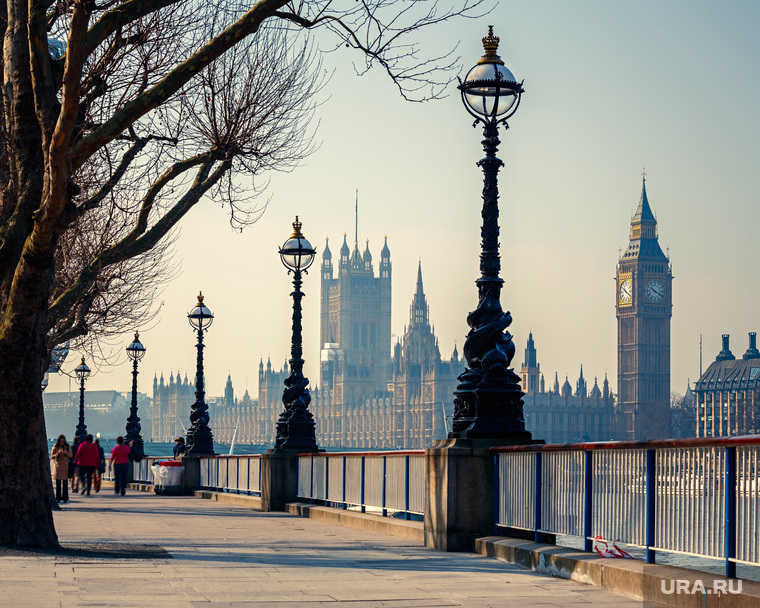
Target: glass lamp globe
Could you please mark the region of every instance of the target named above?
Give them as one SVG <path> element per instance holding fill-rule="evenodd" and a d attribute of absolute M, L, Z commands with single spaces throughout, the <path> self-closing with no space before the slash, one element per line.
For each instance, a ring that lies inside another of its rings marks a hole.
<path fill-rule="evenodd" d="M 493 36 L 493 26 L 489 26 L 489 34 L 482 39 L 485 54 L 467 74 L 464 80 L 459 86 L 466 107 L 477 119 L 506 119 L 516 111 L 523 90 L 522 83 L 517 83 L 513 74 L 504 64 L 496 52 L 498 48 L 500 38 Z"/>
<path fill-rule="evenodd" d="M 91 372 L 90 368 L 86 365 L 84 357 L 82 357 L 80 365 L 76 367 L 74 371 L 76 376 L 80 381 L 88 378 Z"/>
<path fill-rule="evenodd" d="M 138 361 L 144 357 L 146 350 L 142 343 L 139 340 L 139 332 L 135 332 L 134 340 L 129 345 L 126 349 L 128 356 L 131 360 Z"/>
<path fill-rule="evenodd" d="M 289 270 L 296 271 L 305 271 L 310 267 L 315 258 L 316 251 L 302 234 L 301 231 L 302 224 L 296 215 L 295 221 L 292 225 L 294 230 L 293 235 L 287 240 L 279 251 L 282 262 Z"/>
<path fill-rule="evenodd" d="M 213 322 L 214 316 L 208 308 L 204 304 L 204 297 L 200 291 L 196 305 L 188 314 L 188 320 L 193 328 L 198 331 L 203 331 L 208 329 Z"/>

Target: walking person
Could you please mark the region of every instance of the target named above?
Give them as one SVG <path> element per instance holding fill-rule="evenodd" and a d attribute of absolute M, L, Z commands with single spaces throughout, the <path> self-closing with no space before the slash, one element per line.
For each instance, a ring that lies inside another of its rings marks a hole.
<path fill-rule="evenodd" d="M 124 438 L 120 436 L 116 438 L 117 445 L 112 449 L 110 462 L 113 469 L 114 479 L 114 494 L 125 496 L 126 484 L 131 452 L 131 448 L 124 443 Z"/>
<path fill-rule="evenodd" d="M 70 480 L 71 486 L 71 493 L 77 493 L 79 490 L 79 470 L 74 461 L 74 456 L 69 460 L 68 471 L 68 476 Z M 72 454 L 75 455 L 77 450 L 80 443 L 74 442 L 71 448 L 72 450 Z"/>
<path fill-rule="evenodd" d="M 75 458 L 75 462 L 79 469 L 79 473 L 82 483 L 82 487 L 81 494 L 85 494 L 89 496 L 92 486 L 93 474 L 99 464 L 100 454 L 98 448 L 93 442 L 93 435 L 87 434 L 84 440 L 78 448 Z"/>
<path fill-rule="evenodd" d="M 100 491 L 101 485 L 101 479 L 102 475 L 106 470 L 106 463 L 105 459 L 104 450 L 100 445 L 99 438 L 95 438 L 94 443 L 97 447 L 99 452 L 99 461 L 98 466 L 94 472 L 93 481 L 93 487 L 96 493 Z"/>
<path fill-rule="evenodd" d="M 51 458 L 54 464 L 53 472 L 56 483 L 56 498 L 57 502 L 67 503 L 69 498 L 68 489 L 69 463 L 72 458 L 72 451 L 64 435 L 59 435 L 56 444 L 52 447 L 51 454 Z"/>

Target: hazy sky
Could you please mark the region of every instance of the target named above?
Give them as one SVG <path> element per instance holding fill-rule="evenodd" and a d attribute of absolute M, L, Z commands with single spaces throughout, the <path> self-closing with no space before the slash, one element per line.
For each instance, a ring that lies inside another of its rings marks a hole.
<path fill-rule="evenodd" d="M 747 347 L 747 332 L 760 330 L 758 260 L 760 126 L 757 119 L 760 4 L 753 2 L 501 2 L 488 17 L 438 27 L 421 38 L 432 53 L 458 42 L 464 73 L 482 56 L 482 39 L 490 23 L 501 40 L 499 54 L 527 90 L 506 134 L 502 129 L 500 188 L 503 309 L 512 311 L 517 354 L 512 364 L 519 370 L 528 333 L 532 329 L 542 370 L 552 383 L 555 371 L 575 382 L 581 363 L 590 382 L 606 373 L 616 391 L 615 273 L 619 250 L 628 245 L 630 219 L 639 201 L 642 167 L 646 166 L 648 198 L 659 222 L 660 243 L 670 252 L 673 269 L 672 390 L 682 391 L 699 376 L 699 336 L 703 333 L 705 368 L 720 349 L 720 334 L 731 333 L 733 353 L 740 357 Z M 139 328 L 148 353 L 140 366 L 140 390 L 150 393 L 154 373 L 195 375 L 195 337 L 185 317 L 201 289 L 216 319 L 207 336 L 205 364 L 208 395 L 220 395 L 229 372 L 239 397 L 246 388 L 255 397 L 259 359 L 269 357 L 278 369 L 290 355 L 291 284 L 276 250 L 290 235 L 293 216 L 300 215 L 304 233 L 318 249 L 318 261 L 304 282 L 304 352 L 306 376 L 318 379 L 319 263 L 326 235 L 335 254 L 346 231 L 353 242 L 355 189 L 359 189 L 359 244 L 369 241 L 376 272 L 383 236 L 387 235 L 393 263 L 393 334 L 401 335 L 408 320 L 419 258 L 422 262 L 424 285 L 442 354 L 447 357 L 467 333 L 466 314 L 476 307 L 482 175 L 475 163 L 482 155 L 480 129 L 475 130 L 453 84 L 446 99 L 422 105 L 403 102 L 382 72 L 355 77 L 348 50 L 327 57 L 327 66 L 338 69 L 327 89 L 330 98 L 318 111 L 320 149 L 293 173 L 271 176 L 269 209 L 258 223 L 241 234 L 231 231 L 225 208 L 206 200 L 185 219 L 175 253 L 183 269 L 162 295 L 163 309 L 151 328 Z M 130 390 L 131 379 L 124 354 L 119 365 L 96 368 L 87 388 Z M 66 377 L 51 378 L 49 391 L 67 390 Z M 78 362 L 74 352 L 64 368 L 69 370 Z M 124 335 L 122 353 L 132 336 Z"/>

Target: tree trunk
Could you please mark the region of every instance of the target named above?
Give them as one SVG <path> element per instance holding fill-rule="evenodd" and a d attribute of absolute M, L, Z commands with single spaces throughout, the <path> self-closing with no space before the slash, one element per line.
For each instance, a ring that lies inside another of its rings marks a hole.
<path fill-rule="evenodd" d="M 24 0 L 10 0 L 7 4 L 7 20 L 3 43 L 3 73 L 5 82 L 3 104 L 9 147 L 10 182 L 4 191 L 4 202 L 15 211 L 3 234 L 0 250 L 0 302 L 3 312 L 0 322 L 0 410 L 3 416 L 0 443 L 0 545 L 14 544 L 41 547 L 58 547 L 58 542 L 54 527 L 51 508 L 52 486 L 41 390 L 46 354 L 44 342 L 52 263 L 56 237 L 50 230 L 36 235 L 38 244 L 34 246 L 32 233 L 33 215 L 40 205 L 45 177 L 41 129 L 35 111 L 35 99 L 30 68 L 28 6 Z"/>
<path fill-rule="evenodd" d="M 41 390 L 42 368 L 45 348 L 38 334 L 0 342 L 0 367 L 3 371 L 0 387 L 0 410 L 3 414 L 3 436 L 0 442 L 0 531 L 0 545 L 12 544 L 39 547 L 58 547 L 51 509 L 52 484 Z"/>

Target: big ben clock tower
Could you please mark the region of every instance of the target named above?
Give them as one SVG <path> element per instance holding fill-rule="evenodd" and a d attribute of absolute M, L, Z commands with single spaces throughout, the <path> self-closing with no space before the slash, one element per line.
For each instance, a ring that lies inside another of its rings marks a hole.
<path fill-rule="evenodd" d="M 668 437 L 670 433 L 670 321 L 672 314 L 672 271 L 669 259 L 663 252 L 658 241 L 657 222 L 648 203 L 645 184 L 647 175 L 642 172 L 642 189 L 640 202 L 632 220 L 628 248 L 618 261 L 616 280 L 616 313 L 618 324 L 618 406 L 620 415 L 619 426 L 622 438 L 628 440 L 648 440 Z"/>

